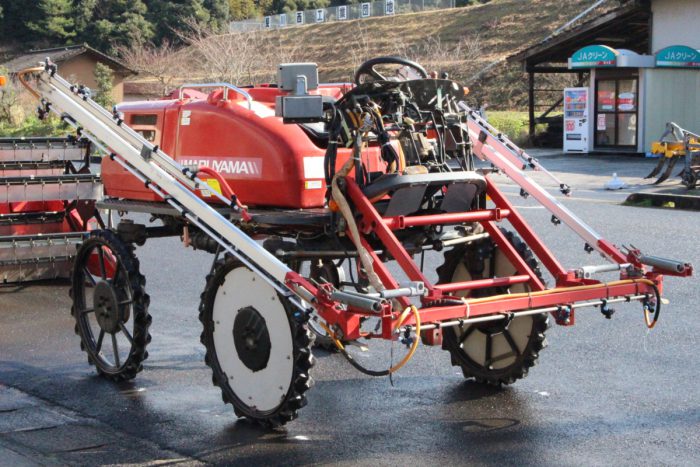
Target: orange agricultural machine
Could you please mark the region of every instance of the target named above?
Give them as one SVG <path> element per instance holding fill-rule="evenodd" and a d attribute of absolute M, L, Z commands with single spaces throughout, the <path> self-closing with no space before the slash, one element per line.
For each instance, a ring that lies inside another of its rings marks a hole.
<path fill-rule="evenodd" d="M 105 194 L 96 207 L 118 213 L 145 213 L 149 222 L 122 218 L 115 227 L 93 230 L 77 251 L 72 274 L 72 311 L 82 348 L 99 373 L 115 381 L 133 378 L 142 368 L 150 338 L 149 299 L 133 248 L 154 237 L 179 236 L 183 244 L 215 254 L 198 308 L 207 360 L 225 401 L 232 404 L 236 414 L 273 427 L 294 419 L 311 385 L 312 340 L 337 347 L 355 368 L 372 376 L 393 374 L 411 358 L 420 343 L 443 347 L 466 376 L 488 384 L 509 384 L 525 376 L 540 354 L 550 316 L 560 325 L 572 326 L 579 309 L 596 306 L 608 318 L 613 303 L 638 301 L 649 328 L 658 320 L 664 275 L 691 276 L 692 265 L 615 247 L 525 174 L 524 169 L 546 170 L 464 104 L 465 88 L 448 79 L 431 79 L 420 65 L 397 57 L 379 57 L 361 65 L 352 84 L 320 85 L 315 64 L 281 64 L 276 85 L 241 88 L 223 82 L 196 86 L 214 89 L 205 95 L 188 85 L 164 100 L 123 104 L 108 111 L 91 100 L 89 89 L 63 80 L 50 60 L 23 73 L 23 81 L 41 97 L 42 112 L 54 112 L 107 155 L 101 167 Z M 560 263 L 493 180 L 492 171 L 501 171 L 552 213 L 553 222 L 567 225 L 581 238 L 586 250 L 599 252 L 605 263 L 567 268 Z M 399 341 L 407 347 L 404 357 L 389 369 L 371 369 L 354 359 L 343 343 L 360 339 Z M 436 271 L 425 271 L 423 257 L 432 250 L 445 256 Z M 604 282 L 595 277 L 604 272 L 619 274 L 616 280 Z M 540 264 L 547 270 L 554 283 L 547 285 Z M 557 180 L 564 195 L 570 187 Z"/>

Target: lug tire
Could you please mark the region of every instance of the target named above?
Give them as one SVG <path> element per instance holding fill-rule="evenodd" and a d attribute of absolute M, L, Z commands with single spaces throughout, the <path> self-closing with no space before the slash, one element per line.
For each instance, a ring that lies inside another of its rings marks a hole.
<path fill-rule="evenodd" d="M 528 316 L 518 317 L 507 323 L 503 321 L 445 328 L 443 338 L 443 349 L 449 351 L 452 365 L 460 367 L 465 378 L 472 378 L 479 383 L 496 386 L 512 384 L 517 380 L 527 376 L 529 369 L 535 365 L 541 350 L 547 346 L 545 332 L 549 325 L 548 314 L 537 314 Z M 511 270 L 507 274 L 515 274 L 515 269 L 505 257 L 494 245 L 490 238 L 455 247 L 444 254 L 444 264 L 438 268 L 439 284 L 465 280 L 464 271 L 468 271 L 467 279 L 493 277 L 490 266 L 496 264 L 495 271 L 505 266 Z M 537 260 L 524 242 L 515 233 L 502 229 L 507 238 L 538 277 L 542 279 L 541 271 Z M 485 297 L 509 292 L 506 288 L 481 289 L 478 297 Z M 502 353 L 495 358 L 489 357 L 494 346 L 498 349 L 508 348 L 508 352 Z M 510 292 L 517 292 L 530 290 L 526 285 L 515 285 Z M 513 290 L 519 286 L 522 290 Z"/>
<path fill-rule="evenodd" d="M 81 339 L 81 349 L 87 353 L 89 364 L 94 365 L 101 376 L 116 382 L 133 379 L 143 368 L 142 363 L 148 356 L 146 349 L 151 340 L 149 329 L 152 319 L 148 312 L 150 299 L 145 290 L 145 277 L 139 272 L 139 262 L 133 252 L 133 246 L 124 242 L 111 230 L 95 230 L 79 248 L 73 265 L 70 294 L 72 301 L 71 313 L 75 320 L 75 332 Z M 94 299 L 92 305 L 93 311 L 85 311 L 90 308 L 87 303 L 87 283 L 92 284 L 95 290 L 97 283 L 108 283 L 116 295 L 127 303 L 118 305 L 126 319 L 114 319 L 114 323 L 125 326 L 111 334 L 103 331 L 98 321 L 96 328 L 90 324 L 90 314 L 96 314 Z M 115 359 L 114 355 L 122 356 L 118 345 L 112 347 L 112 358 L 110 362 L 102 349 L 110 344 L 108 336 L 122 334 L 130 348 L 125 359 Z M 108 277 L 109 273 L 102 273 L 99 267 L 95 267 L 95 259 L 103 264 L 107 261 L 112 267 L 116 264 L 112 277 Z M 128 330 L 128 323 L 132 323 L 132 329 Z M 97 338 L 94 329 L 99 329 Z"/>
<path fill-rule="evenodd" d="M 299 409 L 306 405 L 305 392 L 314 384 L 309 372 L 315 361 L 310 349 L 313 342 L 313 336 L 307 326 L 308 317 L 257 277 L 261 284 L 249 289 L 247 282 L 242 290 L 250 291 L 249 295 L 238 294 L 232 299 L 235 306 L 222 312 L 221 304 L 217 307 L 217 297 L 222 301 L 226 291 L 236 291 L 236 282 L 225 285 L 228 280 L 244 283 L 255 275 L 239 261 L 229 258 L 216 262 L 211 274 L 207 276 L 205 291 L 201 295 L 199 318 L 203 326 L 200 340 L 206 349 L 205 362 L 213 371 L 212 380 L 214 385 L 220 388 L 224 403 L 231 403 L 237 417 L 244 417 L 267 428 L 277 428 L 297 418 Z M 238 313 L 260 303 L 255 294 L 255 290 L 269 293 L 271 301 L 268 310 L 257 310 L 264 320 L 276 326 L 267 329 L 272 343 L 268 361 L 263 369 L 244 368 L 245 360 L 239 354 L 236 345 L 235 328 L 238 324 L 234 317 L 225 315 Z M 275 379 L 274 387 L 261 387 L 260 383 L 265 381 L 264 371 L 273 372 L 276 364 L 280 369 L 271 374 Z M 264 394 L 280 391 L 280 398 L 271 404 Z M 222 318 L 233 322 L 233 333 L 222 323 Z M 289 352 L 286 362 L 280 351 Z M 275 315 L 280 310 L 285 316 Z M 226 368 L 236 374 L 227 374 Z M 249 398 L 255 403 L 246 403 Z M 230 342 L 224 341 L 231 335 Z M 266 406 L 259 408 L 256 403 Z M 217 333 L 217 325 L 221 327 Z"/>

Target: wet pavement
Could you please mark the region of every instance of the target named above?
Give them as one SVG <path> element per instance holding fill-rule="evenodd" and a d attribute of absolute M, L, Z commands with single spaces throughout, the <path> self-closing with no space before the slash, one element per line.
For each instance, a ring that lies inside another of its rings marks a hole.
<path fill-rule="evenodd" d="M 698 346 L 699 279 L 667 279 L 665 296 L 672 302 L 662 309 L 660 325 L 648 333 L 639 304 L 620 304 L 612 320 L 605 320 L 596 309 L 579 310 L 575 327 L 552 327 L 547 334 L 549 344 L 528 377 L 504 389 L 485 388 L 464 379 L 442 349 L 421 346 L 414 359 L 390 381 L 386 378 L 375 379 L 356 373 L 339 354 L 316 351 L 315 386 L 308 393 L 308 406 L 282 430 L 267 432 L 236 418 L 211 382 L 211 371 L 203 364 L 204 348 L 199 342 L 198 300 L 212 258 L 207 254 L 183 249 L 175 239 L 158 239 L 136 249 L 151 297 L 152 339 L 144 370 L 132 382 L 113 384 L 95 375 L 74 334 L 66 283 L 0 287 L 0 465 L 71 464 L 191 464 L 284 465 L 317 464 L 356 465 L 441 464 L 594 465 L 598 464 L 695 465 L 700 461 L 700 404 Z M 566 205 L 613 242 L 637 245 L 647 253 L 683 259 L 700 266 L 700 213 L 619 206 L 626 194 L 599 190 L 613 165 L 620 175 L 652 170 L 654 161 L 607 165 L 599 163 L 568 166 L 555 159 L 548 165 L 578 189 Z M 512 199 L 567 268 L 598 262 L 584 253 L 582 242 L 564 227 L 550 224 L 550 215 L 531 200 Z M 379 368 L 389 364 L 389 344 L 371 342 L 367 352 L 353 349 L 367 364 Z M 426 269 L 434 270 L 442 260 L 435 254 L 426 260 Z M 505 191 L 516 195 L 517 189 L 506 186 Z"/>

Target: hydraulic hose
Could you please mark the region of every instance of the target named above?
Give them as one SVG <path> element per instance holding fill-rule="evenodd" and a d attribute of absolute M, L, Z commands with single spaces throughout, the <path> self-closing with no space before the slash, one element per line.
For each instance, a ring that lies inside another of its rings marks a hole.
<path fill-rule="evenodd" d="M 349 173 L 353 166 L 354 159 L 359 156 L 361 149 L 361 142 L 358 132 L 358 138 L 353 149 L 353 157 L 348 159 L 339 172 L 334 175 L 332 182 L 332 199 L 337 205 L 347 224 L 347 227 L 351 234 L 351 239 L 354 244 L 371 285 L 372 285 L 378 293 L 385 289 L 383 284 L 373 268 L 373 260 L 361 242 L 361 237 L 351 208 L 345 196 L 338 185 L 338 179 L 345 176 Z"/>
<path fill-rule="evenodd" d="M 32 68 L 24 69 L 17 73 L 17 77 L 20 82 L 32 95 L 38 99 L 41 99 L 41 95 L 26 81 L 25 76 L 32 73 L 41 72 L 45 71 L 43 67 L 34 67 Z"/>
<path fill-rule="evenodd" d="M 394 331 L 398 330 L 403 324 L 408 316 L 413 313 L 415 321 L 415 338 L 408 352 L 399 363 L 385 370 L 374 370 L 368 369 L 359 364 L 346 350 L 343 344 L 335 335 L 325 323 L 319 322 L 322 327 L 328 334 L 340 352 L 348 361 L 351 365 L 359 371 L 370 376 L 378 377 L 391 375 L 400 369 L 408 363 L 416 352 L 419 342 L 419 338 L 421 330 L 420 314 L 414 305 L 409 305 L 400 316 L 393 330 Z"/>

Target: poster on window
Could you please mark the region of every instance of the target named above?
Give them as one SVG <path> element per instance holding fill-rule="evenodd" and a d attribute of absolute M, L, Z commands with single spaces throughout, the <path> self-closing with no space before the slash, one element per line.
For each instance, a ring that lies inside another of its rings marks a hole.
<path fill-rule="evenodd" d="M 361 17 L 363 18 L 370 17 L 371 13 L 370 9 L 371 5 L 370 3 L 362 3 L 361 6 Z"/>
<path fill-rule="evenodd" d="M 266 16 L 264 19 L 264 27 L 266 28 L 270 28 L 271 26 L 272 20 L 271 16 Z"/>
<path fill-rule="evenodd" d="M 598 90 L 597 99 L 598 111 L 613 111 L 615 107 L 615 90 Z"/>
<path fill-rule="evenodd" d="M 325 10 L 323 9 L 317 9 L 316 12 L 316 21 L 317 23 L 321 23 L 325 21 Z"/>
<path fill-rule="evenodd" d="M 619 94 L 617 102 L 618 110 L 623 111 L 634 111 L 636 108 L 636 98 L 635 93 L 629 92 L 624 92 Z"/>
<path fill-rule="evenodd" d="M 346 20 L 348 16 L 347 15 L 347 6 L 345 5 L 341 5 L 343 6 L 338 6 L 337 11 L 337 19 L 340 20 Z"/>
<path fill-rule="evenodd" d="M 386 0 L 385 5 L 385 15 L 394 15 L 395 13 L 395 0 Z"/>
<path fill-rule="evenodd" d="M 296 14 L 296 24 L 298 24 L 299 25 L 304 23 L 304 12 L 302 11 L 297 11 Z"/>
<path fill-rule="evenodd" d="M 286 14 L 283 14 L 279 15 L 279 25 L 282 26 L 282 27 L 287 25 L 287 18 Z"/>
<path fill-rule="evenodd" d="M 599 114 L 597 117 L 597 128 L 596 126 L 597 131 L 605 131 L 607 128 L 607 121 L 606 114 Z"/>

